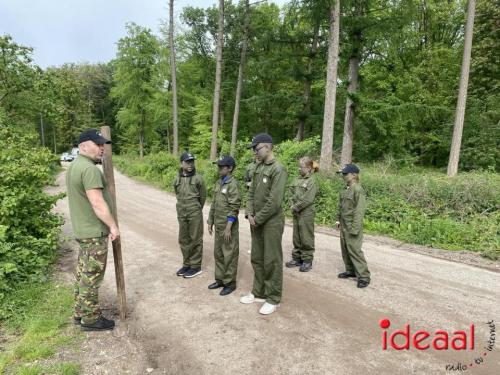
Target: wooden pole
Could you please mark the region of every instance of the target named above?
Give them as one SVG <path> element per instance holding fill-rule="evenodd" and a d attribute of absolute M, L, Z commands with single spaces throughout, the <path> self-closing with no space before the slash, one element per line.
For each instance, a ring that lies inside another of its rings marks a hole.
<path fill-rule="evenodd" d="M 117 289 L 119 309 L 120 318 L 125 320 L 127 309 L 125 287 L 124 271 L 121 247 L 121 240 L 120 237 L 112 242 L 115 269 L 115 273 Z M 111 144 L 106 144 L 103 159 L 103 170 L 115 209 L 114 212 L 114 218 L 118 226 L 115 182 L 112 161 L 112 148 Z M 101 135 L 107 139 L 111 140 L 111 132 L 109 126 L 101 126 Z"/>

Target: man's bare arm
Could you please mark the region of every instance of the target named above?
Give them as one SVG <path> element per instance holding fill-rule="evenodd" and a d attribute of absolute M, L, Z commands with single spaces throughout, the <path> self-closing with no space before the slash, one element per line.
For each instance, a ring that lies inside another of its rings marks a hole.
<path fill-rule="evenodd" d="M 119 230 L 113 217 L 110 211 L 108 206 L 103 198 L 102 189 L 89 189 L 91 190 L 86 190 L 86 194 L 97 217 L 103 222 L 107 225 L 110 230 L 110 239 L 113 241 L 120 236 Z"/>

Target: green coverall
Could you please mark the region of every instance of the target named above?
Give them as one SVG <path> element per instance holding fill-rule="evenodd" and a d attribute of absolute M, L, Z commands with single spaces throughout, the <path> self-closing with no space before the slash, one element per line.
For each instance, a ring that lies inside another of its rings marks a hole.
<path fill-rule="evenodd" d="M 282 237 L 284 226 L 284 218 L 282 206 L 287 179 L 287 170 L 275 159 L 257 164 L 253 174 L 248 196 L 247 215 L 255 216 L 256 227 L 252 228 L 251 262 L 254 270 L 254 282 L 252 292 L 256 298 L 265 298 L 268 303 L 276 305 L 280 302 L 282 294 L 283 268 Z"/>
<path fill-rule="evenodd" d="M 297 261 L 312 261 L 315 248 L 314 245 L 314 227 L 315 211 L 314 202 L 318 189 L 315 179 L 310 175 L 302 177 L 298 177 L 289 187 L 290 193 L 290 207 L 293 213 L 293 244 L 294 248 L 292 252 L 292 258 Z"/>
<path fill-rule="evenodd" d="M 174 189 L 176 194 L 177 202 L 176 207 L 179 226 L 179 232 L 178 239 L 181 249 L 183 257 L 183 265 L 193 268 L 201 268 L 203 249 L 203 216 L 202 211 L 206 198 L 206 189 L 203 177 L 194 171 L 186 176 L 181 170 L 174 180 Z"/>
<path fill-rule="evenodd" d="M 213 199 L 207 223 L 211 226 L 215 225 L 214 238 L 215 280 L 221 283 L 225 286 L 232 286 L 236 287 L 236 281 L 239 251 L 239 230 L 238 215 L 241 204 L 241 198 L 237 182 L 232 176 L 228 176 L 217 181 L 214 188 Z M 228 242 L 224 238 L 224 233 L 228 220 L 234 220 L 231 229 L 231 238 Z"/>
<path fill-rule="evenodd" d="M 363 220 L 366 204 L 366 195 L 362 187 L 359 183 L 355 183 L 347 187 L 340 192 L 337 220 L 340 222 L 340 236 L 342 255 L 345 266 L 347 272 L 355 274 L 358 280 L 363 280 L 370 281 L 370 273 L 362 249 L 363 231 L 362 233 L 363 224 Z"/>

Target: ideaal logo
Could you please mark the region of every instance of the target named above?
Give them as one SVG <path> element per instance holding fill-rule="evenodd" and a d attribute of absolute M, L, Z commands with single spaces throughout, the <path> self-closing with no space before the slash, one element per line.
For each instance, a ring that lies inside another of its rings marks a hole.
<path fill-rule="evenodd" d="M 386 318 L 380 320 L 379 325 L 383 329 L 382 336 L 382 349 L 387 351 L 389 346 L 395 350 L 408 350 L 412 347 L 418 350 L 427 350 L 431 349 L 438 350 L 453 350 L 457 351 L 468 350 L 473 351 L 475 348 L 475 324 L 470 324 L 468 329 L 455 331 L 451 333 L 444 330 L 438 329 L 433 332 L 421 329 L 412 332 L 410 324 L 406 323 L 403 329 L 387 332 L 392 323 Z M 486 341 L 484 346 L 481 347 L 482 352 L 480 356 L 475 358 L 468 363 L 446 364 L 446 371 L 465 371 L 484 362 L 484 358 L 494 349 L 496 336 L 496 328 L 493 320 L 486 323 L 489 330 L 489 336 Z"/>

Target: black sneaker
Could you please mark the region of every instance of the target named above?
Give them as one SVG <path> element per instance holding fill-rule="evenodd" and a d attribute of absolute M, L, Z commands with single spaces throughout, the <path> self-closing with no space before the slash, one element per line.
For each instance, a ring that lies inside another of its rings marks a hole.
<path fill-rule="evenodd" d="M 349 272 L 343 272 L 339 274 L 338 273 L 338 278 L 344 279 L 349 278 L 354 278 L 357 276 L 353 273 Z"/>
<path fill-rule="evenodd" d="M 224 286 L 223 283 L 219 282 L 220 281 L 215 281 L 215 282 L 209 285 L 208 288 L 209 289 L 215 289 L 220 288 Z"/>
<path fill-rule="evenodd" d="M 363 288 L 367 287 L 370 283 L 370 281 L 368 280 L 358 280 L 357 285 L 358 288 Z"/>
<path fill-rule="evenodd" d="M 309 272 L 312 268 L 312 261 L 304 261 L 301 265 L 299 271 L 302 272 Z"/>
<path fill-rule="evenodd" d="M 81 329 L 84 331 L 94 331 L 111 330 L 114 328 L 115 324 L 116 323 L 112 320 L 108 320 L 102 316 L 100 316 L 97 321 L 91 324 L 81 324 Z"/>
<path fill-rule="evenodd" d="M 287 268 L 300 267 L 302 265 L 302 261 L 301 260 L 297 260 L 293 259 L 290 261 L 285 263 L 285 265 Z"/>
<path fill-rule="evenodd" d="M 178 270 L 176 274 L 178 276 L 182 276 L 191 268 L 188 266 L 184 266 Z"/>
<path fill-rule="evenodd" d="M 201 274 L 202 272 L 201 268 L 189 268 L 189 270 L 185 273 L 184 273 L 183 277 L 186 278 L 192 278 L 196 276 Z"/>
<path fill-rule="evenodd" d="M 227 295 L 231 293 L 235 290 L 236 290 L 236 286 L 223 286 L 225 287 L 221 290 L 220 295 L 223 296 Z"/>

